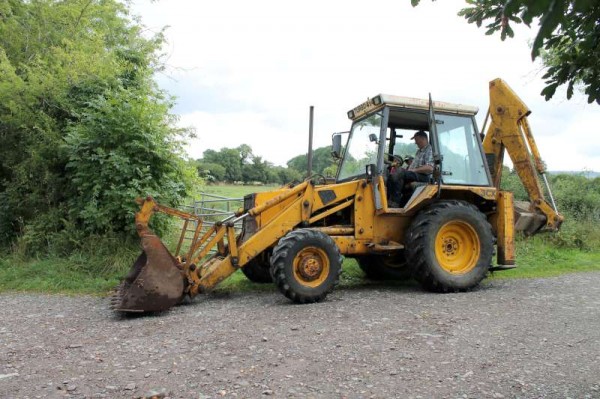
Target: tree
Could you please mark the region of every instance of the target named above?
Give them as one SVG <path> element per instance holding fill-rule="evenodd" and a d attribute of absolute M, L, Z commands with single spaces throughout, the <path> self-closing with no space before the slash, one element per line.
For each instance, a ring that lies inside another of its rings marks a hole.
<path fill-rule="evenodd" d="M 232 148 L 223 148 L 217 151 L 209 149 L 204 152 L 202 161 L 205 163 L 214 163 L 222 166 L 225 170 L 224 180 L 231 182 L 240 181 L 243 179 L 242 170 L 243 159 L 240 150 Z"/>
<path fill-rule="evenodd" d="M 252 156 L 252 162 L 244 164 L 242 168 L 243 179 L 244 183 L 260 182 L 267 183 L 268 175 L 267 171 L 271 165 L 267 162 L 262 160 L 262 157 L 258 156 Z"/>
<path fill-rule="evenodd" d="M 137 207 L 134 202 L 135 197 L 151 194 L 172 205 L 177 205 L 190 185 L 180 143 L 187 132 L 175 127 L 176 118 L 169 112 L 173 104 L 169 96 L 157 88 L 152 76 L 160 67 L 159 50 L 163 42 L 162 32 L 149 39 L 142 37 L 142 26 L 129 17 L 127 5 L 115 0 L 32 1 L 0 0 L 0 203 L 0 241 L 7 242 L 18 238 L 38 250 L 59 244 L 66 252 L 87 237 L 110 233 L 124 236 L 133 229 L 133 215 Z"/>
<path fill-rule="evenodd" d="M 312 172 L 314 173 L 323 174 L 325 169 L 334 164 L 335 162 L 331 154 L 331 146 L 326 146 L 324 147 L 320 147 L 313 151 L 313 155 Z M 306 153 L 302 155 L 299 155 L 291 159 L 287 163 L 288 167 L 296 170 L 303 174 L 307 174 L 308 164 L 308 157 Z"/>
<path fill-rule="evenodd" d="M 242 144 L 235 148 L 222 148 L 218 151 L 210 149 L 204 151 L 202 159 L 197 160 L 197 169 L 200 176 L 206 176 L 208 172 L 217 181 L 227 181 L 231 182 L 240 181 L 247 183 L 257 182 L 266 183 L 279 183 L 284 184 L 296 181 L 302 181 L 302 174 L 291 166 L 287 168 L 276 166 L 265 160 L 260 156 L 254 155 L 251 147 L 246 144 Z M 321 167 L 322 160 L 317 162 L 317 167 Z M 326 159 L 321 154 L 318 159 Z M 306 165 L 306 156 L 304 156 L 304 165 Z"/>
<path fill-rule="evenodd" d="M 207 163 L 199 161 L 196 166 L 199 176 L 206 178 L 211 181 L 223 181 L 225 177 L 226 169 L 222 166 L 218 164 L 214 163 Z"/>
<path fill-rule="evenodd" d="M 278 176 L 278 183 L 285 184 L 295 182 L 299 182 L 303 180 L 301 173 L 294 169 L 289 167 L 286 168 L 281 166 L 277 166 L 273 168 L 275 172 Z"/>
<path fill-rule="evenodd" d="M 539 20 L 539 29 L 532 45 L 532 57 L 533 61 L 540 55 L 547 70 L 544 76 L 546 86 L 541 93 L 547 101 L 553 97 L 558 86 L 567 84 L 567 99 L 572 97 L 575 85 L 581 85 L 589 103 L 595 102 L 600 104 L 600 5 L 599 1 L 581 0 L 465 0 L 468 5 L 458 13 L 470 23 L 476 23 L 479 28 L 485 22 L 486 34 L 490 35 L 499 32 L 502 40 L 515 35 L 510 23 L 523 23 L 530 27 L 532 22 Z M 411 0 L 414 7 L 419 4 L 420 0 Z"/>
<path fill-rule="evenodd" d="M 242 165 L 250 161 L 250 160 L 253 156 L 252 150 L 250 146 L 246 144 L 241 144 L 241 145 L 236 148 L 236 149 L 239 153 L 240 158 L 240 162 Z"/>
<path fill-rule="evenodd" d="M 132 200 L 143 194 L 152 195 L 157 201 L 165 203 L 178 203 L 184 198 L 186 190 L 181 157 L 172 156 L 180 151 L 171 136 L 175 133 L 162 121 L 169 105 L 140 94 L 135 91 L 122 89 L 114 92 L 108 97 L 92 98 L 77 124 L 68 126 L 63 148 L 68 155 L 66 169 L 71 185 L 66 201 L 71 219 L 77 221 L 89 234 L 101 234 L 111 231 L 135 230 L 130 216 Z"/>

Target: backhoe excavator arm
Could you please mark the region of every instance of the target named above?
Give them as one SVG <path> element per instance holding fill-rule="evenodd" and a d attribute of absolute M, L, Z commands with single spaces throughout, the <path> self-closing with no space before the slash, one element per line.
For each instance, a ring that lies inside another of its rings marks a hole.
<path fill-rule="evenodd" d="M 531 203 L 515 203 L 515 230 L 523 231 L 527 234 L 533 234 L 543 231 L 558 231 L 564 218 L 558 212 L 545 176 L 545 167 L 530 129 L 527 118 L 531 111 L 507 84 L 502 79 L 496 79 L 490 82 L 490 106 L 488 111 L 491 121 L 483 141 L 483 147 L 487 157 L 495 187 L 499 189 L 502 177 L 502 168 L 505 149 L 511 158 L 514 168 L 529 196 Z M 548 191 L 552 204 L 548 203 L 538 177 L 538 173 L 542 178 Z"/>

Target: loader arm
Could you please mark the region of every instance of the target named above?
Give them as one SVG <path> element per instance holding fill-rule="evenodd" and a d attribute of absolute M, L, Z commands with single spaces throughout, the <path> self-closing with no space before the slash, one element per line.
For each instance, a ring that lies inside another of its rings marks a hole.
<path fill-rule="evenodd" d="M 521 181 L 529 196 L 530 203 L 515 203 L 515 230 L 523 231 L 527 234 L 534 234 L 544 231 L 558 231 L 564 218 L 559 213 L 554 202 L 545 174 L 545 167 L 528 123 L 527 117 L 531 112 L 523 102 L 507 84 L 502 79 L 496 79 L 490 82 L 490 103 L 487 120 L 491 116 L 491 121 L 483 140 L 483 148 L 487 157 L 495 187 L 499 190 L 502 177 L 502 168 L 505 149 L 508 154 Z M 549 194 L 551 203 L 546 200 L 538 175 L 543 179 Z"/>
<path fill-rule="evenodd" d="M 209 291 L 237 270 L 243 267 L 285 235 L 301 224 L 308 226 L 336 212 L 353 205 L 356 192 L 365 188 L 359 188 L 359 180 L 326 187 L 322 196 L 317 195 L 314 183 L 308 180 L 300 184 L 280 191 L 278 195 L 263 203 L 246 210 L 242 209 L 211 227 L 201 235 L 202 219 L 195 215 L 159 204 L 151 197 L 137 200 L 140 208 L 135 217 L 138 234 L 141 239 L 142 253 L 123 282 L 117 289 L 112 301 L 114 310 L 124 312 L 137 312 L 166 310 L 177 303 L 186 295 L 193 297 L 201 293 Z M 156 212 L 178 217 L 184 221 L 176 252 L 173 256 L 166 247 L 147 225 Z M 262 227 L 248 237 L 236 235 L 235 223 L 248 217 L 262 217 Z M 187 252 L 179 254 L 190 221 L 196 226 Z M 329 233 L 350 234 L 355 230 L 346 226 L 330 226 L 320 229 Z"/>

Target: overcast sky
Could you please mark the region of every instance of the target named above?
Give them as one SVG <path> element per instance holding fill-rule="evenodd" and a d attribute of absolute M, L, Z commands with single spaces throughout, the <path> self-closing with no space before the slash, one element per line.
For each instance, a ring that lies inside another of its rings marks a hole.
<path fill-rule="evenodd" d="M 529 121 L 541 153 L 550 170 L 600 171 L 600 105 L 588 105 L 581 93 L 568 102 L 562 90 L 548 103 L 539 94 L 544 87 L 540 65 L 531 62 L 529 44 L 535 32 L 525 27 L 516 27 L 516 37 L 502 42 L 498 36 L 485 36 L 483 31 L 455 14 L 466 4 L 457 0 L 432 1 L 422 0 L 420 7 L 412 8 L 409 0 L 338 1 L 306 0 L 299 2 L 268 0 L 243 1 L 136 0 L 133 11 L 152 32 L 167 26 L 166 71 L 157 77 L 160 86 L 178 99 L 174 112 L 180 115 L 180 125 L 195 127 L 198 137 L 190 142 L 187 153 L 193 158 L 200 158 L 205 150 L 249 144 L 254 153 L 275 164 L 282 165 L 291 158 L 307 151 L 309 105 L 315 105 L 314 148 L 330 145 L 332 132 L 349 130 L 350 124 L 345 113 L 366 99 L 380 93 L 427 98 L 429 91 L 436 100 L 479 106 L 478 123 L 481 128 L 488 103 L 488 82 L 497 77 L 503 78 L 533 111 Z"/>

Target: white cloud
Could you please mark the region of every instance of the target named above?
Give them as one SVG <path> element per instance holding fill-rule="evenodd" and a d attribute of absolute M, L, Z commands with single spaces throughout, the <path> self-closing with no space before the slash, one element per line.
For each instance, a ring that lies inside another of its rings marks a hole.
<path fill-rule="evenodd" d="M 484 36 L 484 30 L 469 24 L 455 13 L 466 3 L 457 0 L 438 2 L 425 1 L 414 9 L 407 1 L 390 0 L 331 2 L 309 0 L 294 3 L 272 0 L 217 2 L 200 2 L 189 0 L 154 1 L 141 0 L 134 2 L 134 8 L 146 25 L 156 29 L 167 24 L 168 79 L 161 77 L 160 84 L 181 99 L 175 111 L 182 113 L 182 124 L 195 126 L 199 137 L 189 145 L 190 156 L 197 157 L 208 148 L 234 147 L 243 143 L 249 144 L 257 154 L 274 163 L 281 164 L 296 155 L 306 152 L 309 105 L 315 105 L 315 147 L 329 145 L 331 132 L 349 129 L 346 111 L 379 92 L 425 98 L 430 91 L 435 99 L 477 105 L 482 110 L 478 120 L 482 122 L 488 102 L 487 82 L 497 77 L 505 79 L 533 111 L 530 122 L 542 154 L 550 169 L 600 169 L 600 158 L 595 155 L 600 143 L 595 133 L 600 122 L 600 107 L 586 105 L 581 96 L 567 103 L 559 92 L 551 102 L 545 102 L 539 94 L 543 87 L 539 66 L 531 63 L 528 44 L 533 32 L 522 26 L 516 26 L 516 38 L 503 42 L 496 36 Z"/>

